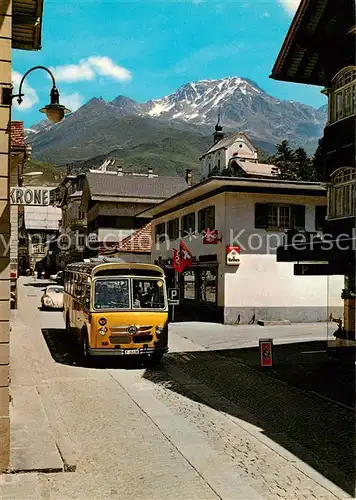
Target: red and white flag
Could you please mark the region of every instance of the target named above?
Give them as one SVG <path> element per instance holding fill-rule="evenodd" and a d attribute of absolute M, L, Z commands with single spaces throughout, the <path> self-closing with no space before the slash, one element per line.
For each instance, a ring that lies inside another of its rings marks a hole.
<path fill-rule="evenodd" d="M 190 268 L 192 264 L 192 253 L 185 243 L 183 242 L 185 241 L 180 240 L 180 249 L 181 259 L 183 263 L 183 270 L 186 268 Z"/>
<path fill-rule="evenodd" d="M 174 249 L 172 268 L 179 273 L 183 272 L 185 268 L 190 268 L 192 264 L 192 253 L 185 243 L 180 239 L 179 249 Z"/>

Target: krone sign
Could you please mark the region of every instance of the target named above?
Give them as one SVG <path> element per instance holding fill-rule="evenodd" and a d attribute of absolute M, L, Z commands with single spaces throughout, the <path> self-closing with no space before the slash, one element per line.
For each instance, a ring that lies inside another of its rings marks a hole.
<path fill-rule="evenodd" d="M 10 198 L 11 204 L 16 205 L 23 205 L 48 206 L 50 203 L 50 191 L 48 188 L 44 188 L 38 187 L 39 188 L 31 187 L 11 187 Z"/>

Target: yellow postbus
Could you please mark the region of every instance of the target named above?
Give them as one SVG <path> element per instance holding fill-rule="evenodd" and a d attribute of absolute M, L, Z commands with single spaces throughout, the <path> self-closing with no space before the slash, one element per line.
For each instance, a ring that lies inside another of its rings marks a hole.
<path fill-rule="evenodd" d="M 68 265 L 65 270 L 64 279 L 64 316 L 67 332 L 75 334 L 80 345 L 81 356 L 87 360 L 89 356 L 118 355 L 140 355 L 145 357 L 150 364 L 159 364 L 164 353 L 168 351 L 168 304 L 164 271 L 159 267 L 151 264 L 125 263 L 82 262 Z"/>

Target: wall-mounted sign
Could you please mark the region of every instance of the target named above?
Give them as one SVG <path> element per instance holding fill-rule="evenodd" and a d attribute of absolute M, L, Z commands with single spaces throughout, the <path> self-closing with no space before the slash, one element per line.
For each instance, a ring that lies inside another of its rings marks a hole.
<path fill-rule="evenodd" d="M 180 297 L 180 290 L 177 288 L 171 288 L 169 289 L 168 290 L 168 294 L 169 304 L 172 305 L 179 305 Z"/>
<path fill-rule="evenodd" d="M 273 366 L 273 339 L 261 339 L 259 340 L 260 352 L 260 360 L 261 366 L 266 366 L 270 367 Z"/>
<path fill-rule="evenodd" d="M 215 229 L 210 229 L 208 228 L 203 230 L 203 244 L 217 244 L 218 240 L 218 231 Z"/>
<path fill-rule="evenodd" d="M 10 200 L 11 204 L 15 205 L 48 206 L 50 203 L 50 191 L 48 188 L 20 187 L 13 187 L 10 191 Z"/>
<path fill-rule="evenodd" d="M 238 246 L 228 246 L 230 245 L 226 246 L 226 263 L 227 265 L 231 265 L 238 266 L 240 263 L 240 247 Z"/>

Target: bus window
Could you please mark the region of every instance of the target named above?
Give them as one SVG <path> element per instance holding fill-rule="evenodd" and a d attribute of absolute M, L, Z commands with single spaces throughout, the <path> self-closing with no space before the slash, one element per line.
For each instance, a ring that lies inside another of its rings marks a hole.
<path fill-rule="evenodd" d="M 149 279 L 146 280 L 142 279 L 133 279 L 133 308 L 144 308 L 165 309 L 165 302 L 163 281 L 159 280 L 155 280 Z"/>
<path fill-rule="evenodd" d="M 95 288 L 94 309 L 129 309 L 130 307 L 129 284 L 128 279 L 114 279 L 110 280 L 96 280 L 95 284 Z"/>

